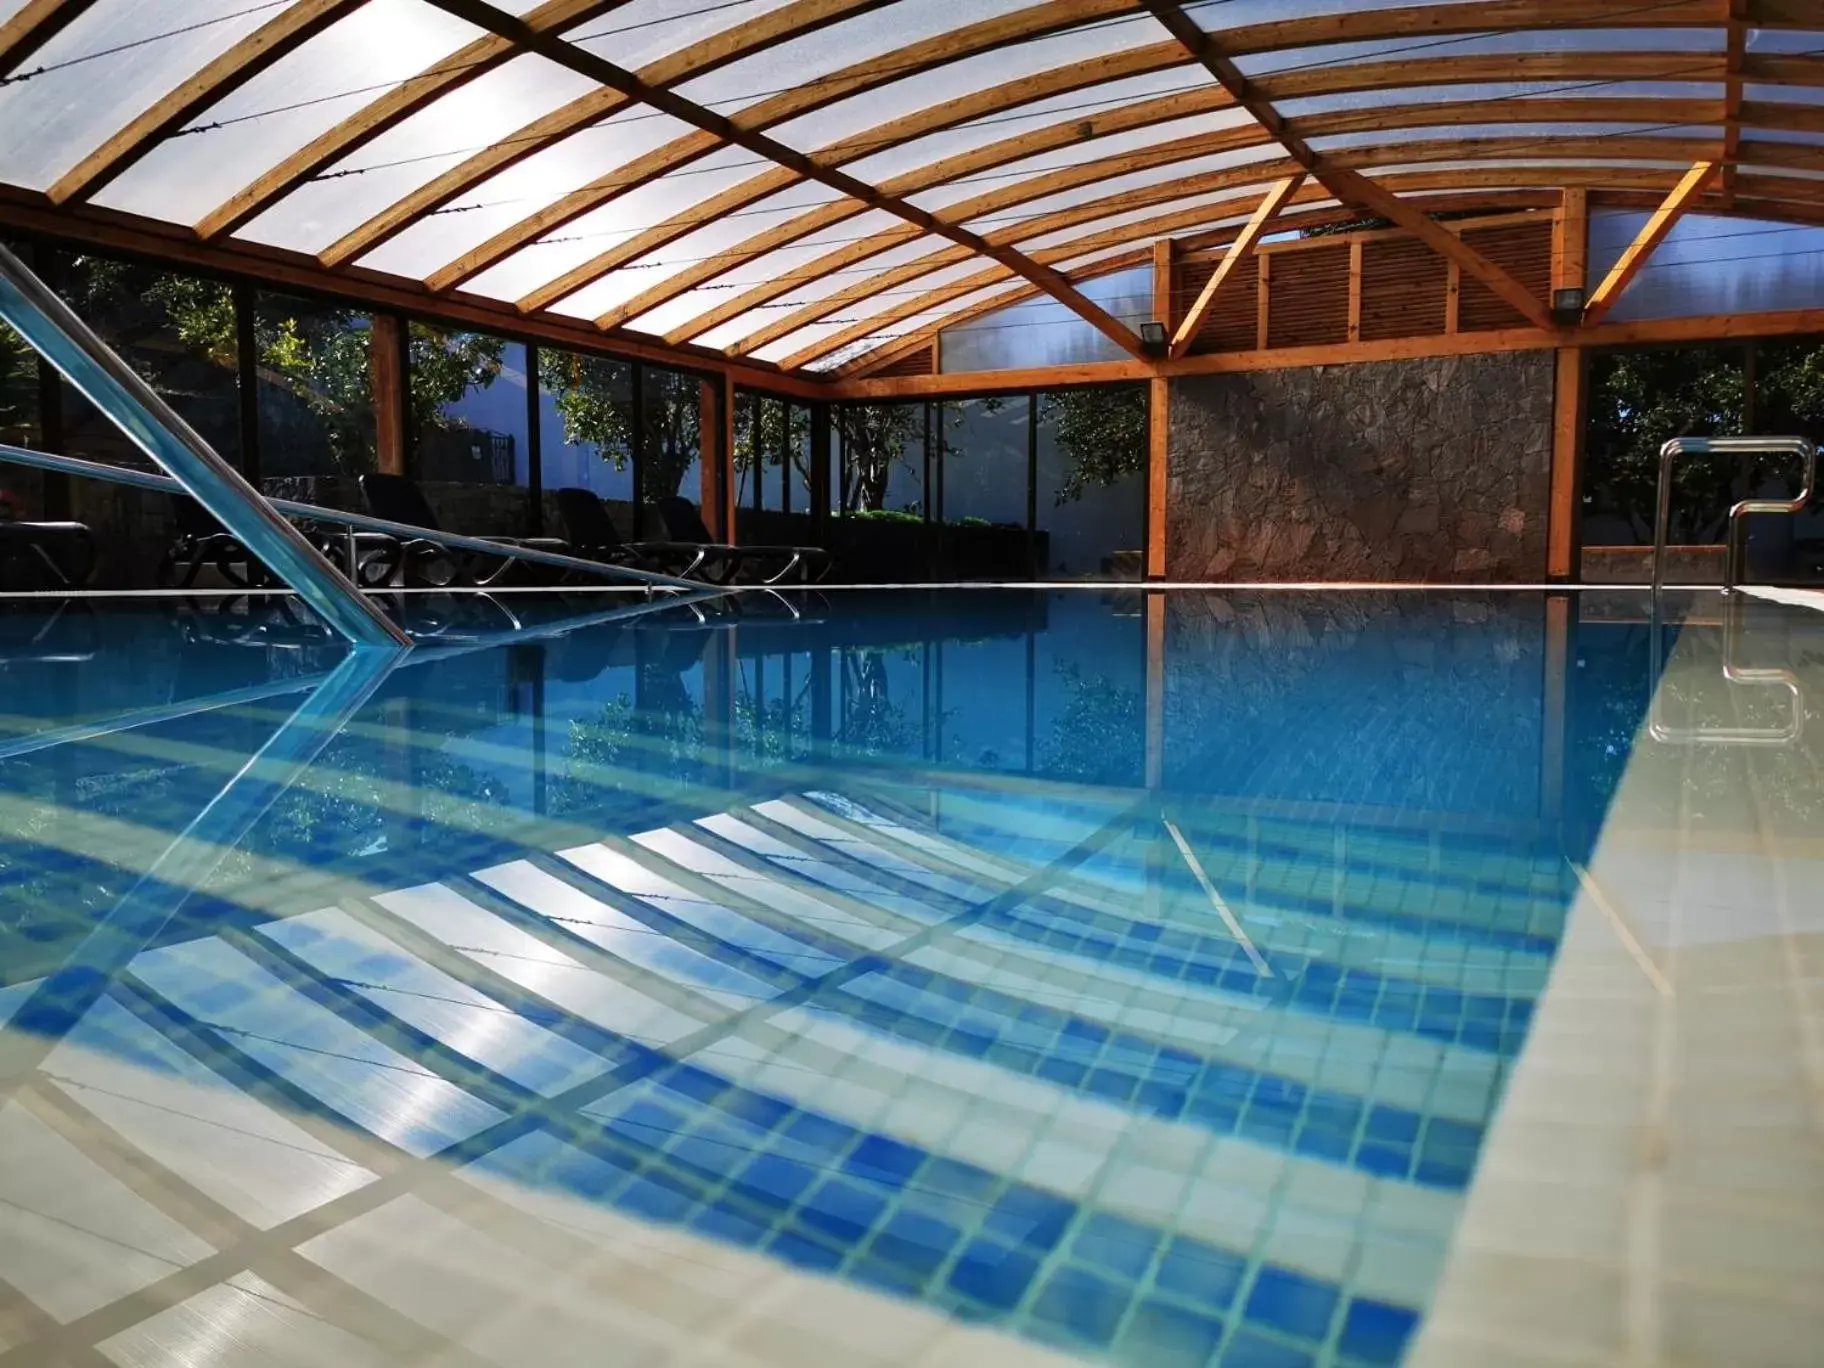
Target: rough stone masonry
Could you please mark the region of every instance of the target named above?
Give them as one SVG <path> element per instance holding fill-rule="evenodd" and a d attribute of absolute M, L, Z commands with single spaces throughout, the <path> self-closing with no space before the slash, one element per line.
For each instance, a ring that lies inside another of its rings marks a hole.
<path fill-rule="evenodd" d="M 1521 352 L 1191 377 L 1171 382 L 1167 573 L 1170 578 L 1230 581 L 1363 580 L 1511 582 L 1544 578 L 1554 380 L 1550 352 Z"/>

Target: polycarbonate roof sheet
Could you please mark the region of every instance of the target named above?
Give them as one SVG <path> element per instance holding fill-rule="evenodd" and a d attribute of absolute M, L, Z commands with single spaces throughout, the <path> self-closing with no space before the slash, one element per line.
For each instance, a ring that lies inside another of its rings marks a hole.
<path fill-rule="evenodd" d="M 241 43 L 303 0 L 101 0 L 0 77 L 0 127 L 32 131 L 0 142 L 0 183 L 41 192 L 224 53 L 259 67 L 243 79 L 231 71 L 175 132 L 150 139 L 92 197 L 98 206 L 174 225 L 199 225 L 333 130 L 340 140 L 302 183 L 249 209 L 236 238 L 343 262 L 423 281 L 582 318 L 623 317 L 632 330 L 664 337 L 740 308 L 695 339 L 712 348 L 739 344 L 841 294 L 829 313 L 758 349 L 762 359 L 792 356 L 978 274 L 993 262 L 929 232 L 799 281 L 789 277 L 905 222 L 893 205 L 848 201 L 815 174 L 785 188 L 765 148 L 714 144 L 700 119 L 675 117 L 611 91 L 551 55 L 515 54 L 362 132 L 374 103 L 447 64 L 468 45 L 504 45 L 430 0 L 371 0 L 266 59 Z M 812 105 L 825 78 L 854 68 L 871 72 L 868 85 L 769 128 L 777 142 L 812 154 L 842 144 L 846 172 L 868 184 L 922 185 L 902 201 L 1085 274 L 1104 270 L 1169 225 L 1177 236 L 1233 225 L 1291 161 L 1283 147 L 1221 93 L 1213 77 L 1140 2 L 1049 33 L 1064 7 L 1035 0 L 899 0 L 877 5 L 804 0 L 630 0 L 569 23 L 561 37 L 620 68 L 660 79 L 707 112 L 735 115 L 775 96 Z M 1656 28 L 1658 5 L 1617 4 L 1600 27 L 1549 26 L 1554 11 L 1494 13 L 1481 29 L 1474 8 L 1400 30 L 1381 10 L 1448 7 L 1461 0 L 1197 0 L 1182 9 L 1235 51 L 1241 69 L 1309 93 L 1277 104 L 1321 156 L 1344 154 L 1382 180 L 1411 169 L 1444 194 L 1460 171 L 1518 189 L 1552 189 L 1570 167 L 1594 187 L 1637 168 L 1677 170 L 1726 132 L 1677 102 L 1721 104 L 1726 23 Z M 1824 172 L 1801 164 L 1824 136 L 1780 109 L 1824 102 L 1824 6 L 1814 27 L 1750 28 L 1748 53 L 1785 59 L 1777 80 L 1752 82 L 1743 93 L 1773 127 L 1747 125 L 1741 163 L 1772 171 L 1755 192 L 1809 203 Z M 825 367 L 1030 284 L 1018 277 L 888 324 L 819 361 Z M 1664 101 L 1666 119 L 1648 118 L 1527 121 L 1532 101 Z M 1272 24 L 1335 16 L 1368 40 L 1291 46 Z M 674 218 L 675 239 L 602 272 L 598 259 Z M 1581 79 L 1534 79 L 1525 58 L 1582 53 Z M 1428 123 L 1373 127 L 1372 112 L 1436 104 Z M 1357 90 L 1361 63 L 1389 63 L 1406 85 Z M 1605 54 L 1670 54 L 1641 80 L 1639 63 L 1601 75 Z M 968 174 L 938 181 L 934 166 L 991 149 Z M 1563 140 L 1607 139 L 1600 156 L 1565 155 Z M 749 257 L 759 233 L 803 236 Z M 969 26 L 990 24 L 1000 46 L 979 51 Z M 500 10 L 528 16 L 549 0 L 505 0 Z M 924 261 L 947 263 L 900 281 L 888 273 Z M 893 55 L 923 45 L 930 51 L 902 69 Z M 0 18 L 21 13 L 21 0 L 0 0 Z M 1489 102 L 1513 105 L 1513 119 L 1493 116 Z M 627 168 L 661 166 L 645 184 Z M 732 209 L 704 208 L 730 190 Z"/>
<path fill-rule="evenodd" d="M 44 190 L 181 82 L 273 17 L 275 3 L 250 8 L 249 0 L 160 0 L 156 5 L 129 0 L 102 0 L 42 47 L 12 82 L 0 88 L 0 182 Z"/>
<path fill-rule="evenodd" d="M 412 77 L 443 62 L 483 33 L 473 26 L 418 0 L 372 0 L 191 121 L 186 135 L 169 139 L 97 197 L 97 201 L 114 208 L 190 224 L 198 221 L 277 163 Z M 424 151 L 448 150 L 455 128 L 498 128 L 496 108 L 469 106 L 454 118 L 446 112 Z M 569 77 L 573 83 L 588 87 L 581 77 Z"/>

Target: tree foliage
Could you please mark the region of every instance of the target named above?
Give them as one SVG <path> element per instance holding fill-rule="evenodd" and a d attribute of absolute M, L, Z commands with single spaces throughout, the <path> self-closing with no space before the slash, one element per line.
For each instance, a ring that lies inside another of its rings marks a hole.
<path fill-rule="evenodd" d="M 1584 494 L 1589 512 L 1624 519 L 1638 543 L 1654 538 L 1660 448 L 1673 437 L 1734 435 L 1750 432 L 1817 437 L 1824 424 L 1824 342 L 1801 340 L 1757 344 L 1752 414 L 1748 389 L 1749 350 L 1732 344 L 1606 352 L 1592 361 Z M 1730 505 L 1774 487 L 1794 492 L 1796 473 L 1776 458 L 1750 458 L 1690 460 L 1676 468 L 1669 540 L 1675 543 L 1709 544 L 1721 540 Z"/>
<path fill-rule="evenodd" d="M 36 354 L 16 333 L 4 324 L 0 324 L 0 439 L 18 443 L 28 439 L 36 426 L 37 384 Z"/>
<path fill-rule="evenodd" d="M 1070 462 L 1068 474 L 1055 493 L 1054 503 L 1061 505 L 1081 499 L 1092 486 L 1111 486 L 1127 475 L 1144 472 L 1147 462 L 1148 436 L 1148 396 L 1141 386 L 1124 386 L 1048 392 L 1040 396 L 1040 421 L 1055 424 L 1056 442 Z"/>
<path fill-rule="evenodd" d="M 630 364 L 603 357 L 551 351 L 540 353 L 540 386 L 551 394 L 564 424 L 565 440 L 573 445 L 593 447 L 598 456 L 618 471 L 628 468 L 634 449 L 634 369 Z M 651 500 L 678 493 L 688 470 L 699 456 L 701 433 L 701 383 L 695 376 L 654 367 L 642 368 L 645 440 L 641 455 L 642 499 Z"/>

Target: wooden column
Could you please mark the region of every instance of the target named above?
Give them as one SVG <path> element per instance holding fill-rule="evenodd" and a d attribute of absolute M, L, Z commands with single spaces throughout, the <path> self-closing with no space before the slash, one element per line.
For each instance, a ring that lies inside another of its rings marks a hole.
<path fill-rule="evenodd" d="M 1562 347 L 1556 352 L 1552 461 L 1549 487 L 1547 577 L 1554 582 L 1580 581 L 1580 505 L 1581 459 L 1587 410 L 1587 355 L 1581 347 Z M 1588 237 L 1588 202 L 1585 190 L 1567 190 L 1554 226 L 1552 266 L 1553 291 L 1585 286 Z"/>
<path fill-rule="evenodd" d="M 1167 519 L 1169 444 L 1169 382 L 1162 377 L 1148 381 L 1148 490 L 1145 547 L 1146 560 L 1145 577 L 1150 580 L 1164 579 L 1167 572 Z"/>
<path fill-rule="evenodd" d="M 1355 237 L 1350 244 L 1348 288 L 1347 339 L 1351 344 L 1361 341 L 1362 290 L 1364 245 L 1361 237 Z"/>
<path fill-rule="evenodd" d="M 1270 294 L 1272 255 L 1264 252 L 1257 254 L 1257 299 L 1256 344 L 1258 350 L 1266 350 L 1269 344 L 1270 312 Z"/>
<path fill-rule="evenodd" d="M 701 505 L 704 521 L 712 535 L 723 542 L 734 543 L 736 531 L 734 460 L 734 399 L 732 379 L 725 377 L 702 381 L 700 391 L 700 447 Z"/>
<path fill-rule="evenodd" d="M 376 469 L 383 474 L 406 475 L 409 433 L 409 385 L 407 373 L 406 325 L 398 315 L 376 314 L 372 317 L 370 333 L 370 379 L 376 429 Z"/>
<path fill-rule="evenodd" d="M 1163 238 L 1155 241 L 1153 247 L 1153 319 L 1164 324 L 1168 338 L 1174 333 L 1177 325 L 1174 277 L 1175 273 L 1176 245 L 1173 239 Z"/>

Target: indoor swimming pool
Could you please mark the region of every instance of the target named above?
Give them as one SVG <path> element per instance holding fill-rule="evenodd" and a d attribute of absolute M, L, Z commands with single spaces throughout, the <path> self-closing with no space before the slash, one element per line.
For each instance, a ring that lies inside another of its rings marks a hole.
<path fill-rule="evenodd" d="M 1137 1368 L 1708 1362 L 1706 1346 L 1756 1344 L 1740 1361 L 1801 1364 L 1824 1338 L 1814 1279 L 1824 1275 L 1824 616 L 1804 604 L 1680 594 L 1658 623 L 1643 592 L 1130 592 L 1122 589 L 738 593 L 677 605 L 635 594 L 400 596 L 393 609 L 422 643 L 404 656 L 346 651 L 286 595 L 7 600 L 0 622 L 0 1364 L 1130 1365 Z"/>

